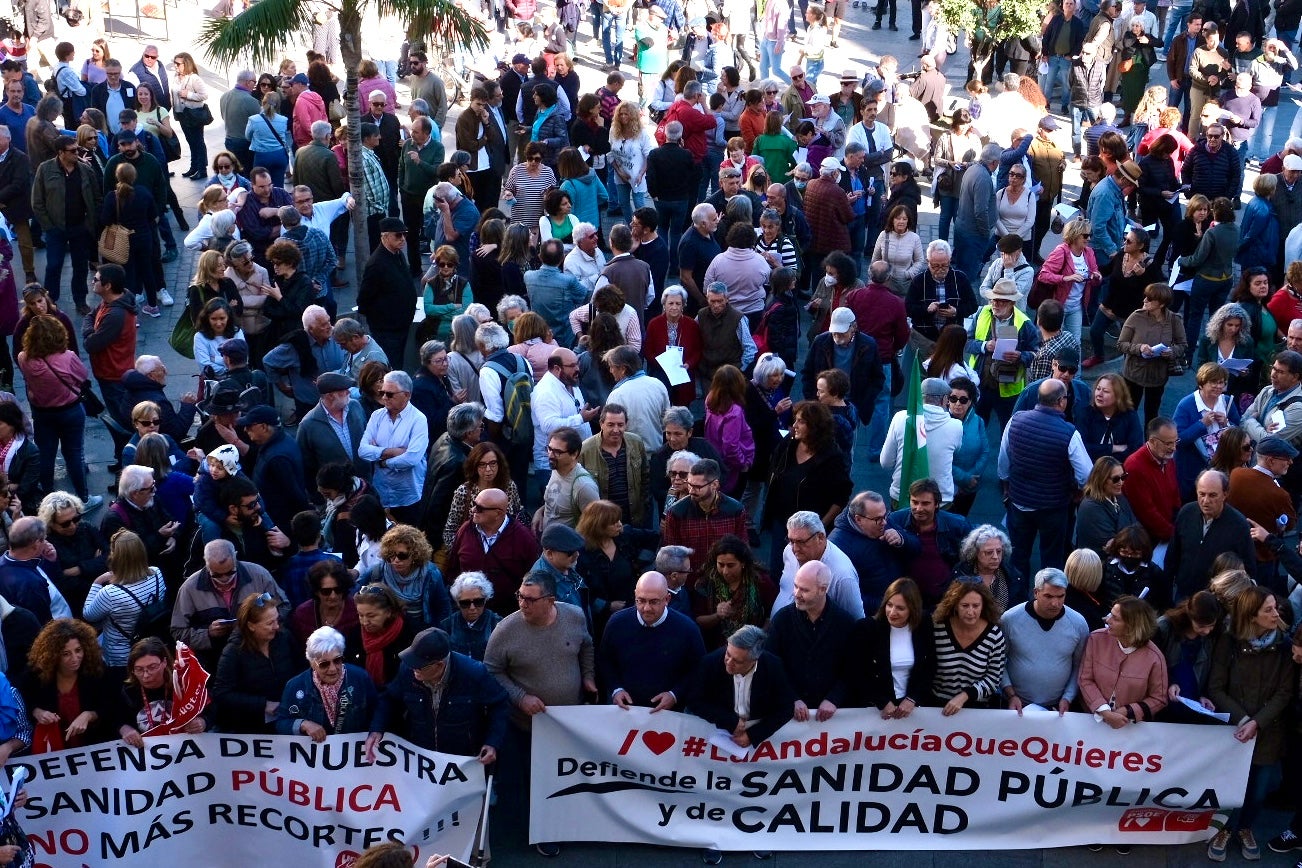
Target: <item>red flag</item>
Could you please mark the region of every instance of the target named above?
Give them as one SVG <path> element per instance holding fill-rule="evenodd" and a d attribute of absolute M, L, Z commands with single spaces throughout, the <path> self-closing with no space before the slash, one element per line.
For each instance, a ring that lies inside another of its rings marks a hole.
<path fill-rule="evenodd" d="M 141 736 L 169 735 L 178 734 L 206 708 L 210 701 L 206 685 L 210 676 L 203 668 L 187 645 L 178 642 L 172 676 L 173 682 L 172 714 L 168 720 L 149 729 Z"/>

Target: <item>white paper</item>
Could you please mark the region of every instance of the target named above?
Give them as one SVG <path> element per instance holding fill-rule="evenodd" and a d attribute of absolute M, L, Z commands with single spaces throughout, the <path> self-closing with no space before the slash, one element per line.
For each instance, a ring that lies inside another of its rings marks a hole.
<path fill-rule="evenodd" d="M 1045 718 L 1049 717 L 1056 718 L 1060 716 L 1056 710 L 1051 710 L 1039 705 L 1031 703 L 1024 703 L 1022 711 L 1022 717 L 1034 717 Z"/>
<path fill-rule="evenodd" d="M 655 359 L 665 373 L 671 386 L 681 385 L 689 382 L 691 378 L 689 373 L 683 365 L 683 352 L 681 347 L 669 347 Z"/>
<path fill-rule="evenodd" d="M 1017 338 L 1000 338 L 996 339 L 994 351 L 992 355 L 995 360 L 1002 360 L 1005 353 L 1017 351 Z"/>
<path fill-rule="evenodd" d="M 1253 359 L 1233 358 L 1234 357 L 1219 361 L 1220 366 L 1224 368 L 1231 373 L 1236 374 L 1246 372 L 1253 363 Z"/>
<path fill-rule="evenodd" d="M 1168 281 L 1168 285 L 1173 286 L 1181 281 L 1179 279 L 1181 271 L 1177 260 L 1172 266 Z"/>
<path fill-rule="evenodd" d="M 717 728 L 714 733 L 708 740 L 710 744 L 727 753 L 735 759 L 743 759 L 749 756 L 750 749 L 736 744 L 732 739 L 731 733 Z"/>
<path fill-rule="evenodd" d="M 1229 713 L 1219 713 L 1207 710 L 1200 702 L 1195 701 L 1181 695 L 1177 700 L 1188 708 L 1200 714 L 1215 718 L 1225 723 L 1229 723 L 1230 717 Z"/>
<path fill-rule="evenodd" d="M 1267 432 L 1273 434 L 1278 432 L 1284 428 L 1286 424 L 1285 416 L 1282 409 L 1276 408 L 1269 413 L 1266 420 L 1266 426 Z"/>
<path fill-rule="evenodd" d="M 1173 292 L 1188 293 L 1192 293 L 1193 283 L 1193 279 L 1177 283 L 1171 285 Z"/>

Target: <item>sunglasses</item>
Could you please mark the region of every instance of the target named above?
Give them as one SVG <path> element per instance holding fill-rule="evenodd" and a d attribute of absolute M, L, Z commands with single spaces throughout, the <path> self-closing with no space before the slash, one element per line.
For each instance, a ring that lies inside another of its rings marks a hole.
<path fill-rule="evenodd" d="M 482 597 L 481 598 L 467 599 L 462 599 L 458 601 L 458 605 L 461 609 L 480 608 L 484 607 L 486 604 L 486 599 Z"/>
<path fill-rule="evenodd" d="M 1122 473 L 1118 475 L 1113 475 L 1109 476 L 1109 481 L 1114 484 L 1125 481 L 1128 477 L 1128 473 Z"/>
<path fill-rule="evenodd" d="M 455 268 L 457 264 L 450 262 L 445 262 L 441 261 L 436 263 L 436 266 L 441 269 L 442 268 Z"/>
<path fill-rule="evenodd" d="M 542 162 L 542 156 L 532 156 L 527 159 L 528 163 Z"/>
<path fill-rule="evenodd" d="M 147 420 L 145 419 L 137 420 L 136 424 L 145 427 L 158 427 L 160 424 L 160 420 L 156 418 Z"/>
<path fill-rule="evenodd" d="M 399 391 L 392 391 L 378 390 L 376 393 L 378 397 L 385 398 L 392 398 L 403 393 Z"/>
<path fill-rule="evenodd" d="M 957 404 L 966 405 L 970 403 L 970 398 L 966 395 L 951 395 L 947 397 L 950 403 Z"/>
<path fill-rule="evenodd" d="M 323 587 L 318 589 L 318 594 L 325 596 L 342 596 L 345 592 L 342 587 L 335 586 L 333 587 Z"/>
<path fill-rule="evenodd" d="M 322 670 L 330 668 L 339 667 L 344 664 L 344 656 L 340 656 L 334 658 L 318 660 L 314 664 L 317 668 Z"/>
<path fill-rule="evenodd" d="M 470 511 L 477 513 L 482 513 L 502 510 L 498 507 L 486 506 L 476 502 L 471 504 Z"/>
<path fill-rule="evenodd" d="M 682 479 L 689 477 L 689 471 L 669 471 L 668 475 L 672 478 Z"/>
<path fill-rule="evenodd" d="M 407 562 L 411 557 L 411 552 L 395 552 L 385 556 L 386 561 Z"/>
<path fill-rule="evenodd" d="M 274 602 L 275 598 L 270 592 L 264 592 L 254 599 L 253 604 L 255 607 L 260 609 L 264 608 L 269 604 Z"/>
<path fill-rule="evenodd" d="M 145 59 L 156 60 L 158 59 L 159 55 L 155 54 L 151 55 L 146 53 L 144 56 Z"/>
<path fill-rule="evenodd" d="M 67 520 L 56 522 L 57 526 L 64 528 L 71 527 L 81 522 L 82 516 L 78 514 Z"/>

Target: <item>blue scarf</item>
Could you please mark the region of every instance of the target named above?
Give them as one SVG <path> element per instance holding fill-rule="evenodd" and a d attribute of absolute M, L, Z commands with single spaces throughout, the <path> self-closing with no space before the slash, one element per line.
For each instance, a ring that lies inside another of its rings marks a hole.
<path fill-rule="evenodd" d="M 540 109 L 537 114 L 531 130 L 531 141 L 539 141 L 538 135 L 540 129 L 545 120 L 557 109 L 557 104 L 544 109 Z"/>

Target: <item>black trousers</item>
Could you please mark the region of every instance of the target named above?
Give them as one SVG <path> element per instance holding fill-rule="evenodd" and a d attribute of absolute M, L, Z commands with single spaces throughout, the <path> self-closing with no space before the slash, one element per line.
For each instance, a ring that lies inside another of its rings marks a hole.
<path fill-rule="evenodd" d="M 421 274 L 421 242 L 423 217 L 422 213 L 424 195 L 413 195 L 404 192 L 400 194 L 403 219 L 407 228 L 407 250 L 411 274 L 416 277 Z"/>

